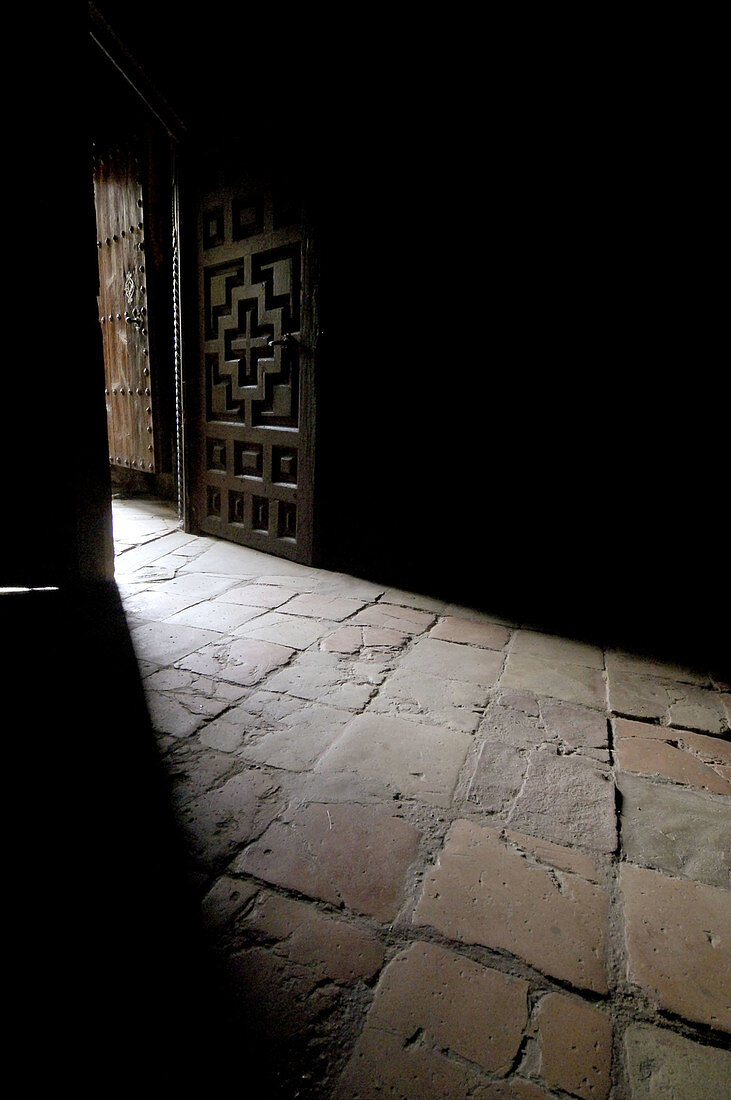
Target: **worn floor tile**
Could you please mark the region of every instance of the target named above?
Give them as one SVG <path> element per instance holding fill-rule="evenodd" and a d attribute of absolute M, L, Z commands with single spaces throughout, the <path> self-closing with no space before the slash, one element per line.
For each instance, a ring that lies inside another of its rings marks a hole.
<path fill-rule="evenodd" d="M 431 638 L 473 645 L 496 650 L 502 650 L 510 639 L 511 635 L 509 630 L 502 626 L 488 622 L 482 622 L 451 616 L 446 616 L 437 623 L 430 632 Z"/>
<path fill-rule="evenodd" d="M 364 625 L 388 628 L 411 636 L 421 634 L 435 622 L 436 614 L 413 607 L 403 607 L 382 602 L 359 611 L 352 619 L 352 623 L 356 625 Z"/>
<path fill-rule="evenodd" d="M 540 999 L 537 1016 L 541 1055 L 540 1074 L 549 1087 L 557 1088 L 586 1100 L 603 1100 L 608 1094 L 611 1086 L 612 1026 L 609 1018 L 602 1009 L 576 998 L 557 993 L 550 993 Z"/>
<path fill-rule="evenodd" d="M 731 1031 L 731 1006 L 729 1002 L 728 976 L 731 971 L 731 893 L 713 886 L 668 877 L 658 872 L 624 863 L 621 868 L 620 884 L 624 900 L 628 957 L 628 979 L 642 989 L 660 1008 L 719 1030 Z"/>
<path fill-rule="evenodd" d="M 244 770 L 243 766 L 226 754 L 203 748 L 192 739 L 176 743 L 166 759 L 166 768 L 171 786 L 171 796 L 176 809 L 187 803 L 206 794 L 215 786 L 220 786 L 225 779 Z"/>
<path fill-rule="evenodd" d="M 164 623 L 149 623 L 130 630 L 131 640 L 138 660 L 144 660 L 161 667 L 177 661 L 208 643 L 220 638 L 220 634 L 214 631 L 194 627 Z"/>
<path fill-rule="evenodd" d="M 179 813 L 180 824 L 187 837 L 191 854 L 194 860 L 210 869 L 222 866 L 248 841 L 266 827 L 282 809 L 279 786 L 270 777 L 258 771 L 248 769 L 233 776 L 220 786 L 186 803 Z"/>
<path fill-rule="evenodd" d="M 565 845 L 575 844 L 608 853 L 615 851 L 617 844 L 617 832 L 615 808 L 615 790 L 611 772 L 605 766 L 578 754 L 560 755 L 554 746 L 546 744 L 537 748 L 530 753 L 523 783 L 508 817 L 511 826 Z"/>
<path fill-rule="evenodd" d="M 488 689 L 465 681 L 451 680 L 399 668 L 386 681 L 371 704 L 371 712 L 419 715 L 429 716 L 437 724 L 471 732 L 476 730 L 481 720 L 488 695 Z"/>
<path fill-rule="evenodd" d="M 597 646 L 557 636 L 524 629 L 515 631 L 510 652 L 516 656 L 532 656 L 553 663 L 576 665 L 595 669 L 601 671 L 604 667 L 603 650 Z"/>
<path fill-rule="evenodd" d="M 306 649 L 325 635 L 331 633 L 334 627 L 334 623 L 291 615 L 278 611 L 269 611 L 243 624 L 232 632 L 235 636 L 255 639 L 298 650 Z"/>
<path fill-rule="evenodd" d="M 647 779 L 628 774 L 620 774 L 617 781 L 622 796 L 621 835 L 622 851 L 632 863 L 728 889 L 731 885 L 731 850 L 727 841 L 731 834 L 731 800 L 719 796 L 711 797 L 701 791 L 657 784 Z"/>
<path fill-rule="evenodd" d="M 623 671 L 608 676 L 610 708 L 615 714 L 631 718 L 661 720 L 673 726 L 719 735 L 729 729 L 721 696 L 718 692 L 678 681 L 666 681 Z"/>
<path fill-rule="evenodd" d="M 585 878 L 535 857 L 522 837 L 464 820 L 453 823 L 436 866 L 428 871 L 414 917 L 416 925 L 430 925 L 452 939 L 506 951 L 521 958 L 536 969 L 582 988 L 603 992 L 607 990 L 606 959 L 608 897 L 604 889 Z M 566 860 L 574 860 L 573 852 L 563 848 Z"/>
<path fill-rule="evenodd" d="M 649 776 L 660 776 L 678 783 L 720 794 L 731 794 L 731 783 L 707 761 L 716 761 L 721 764 L 731 765 L 731 746 L 720 739 L 643 722 L 618 719 L 615 723 L 617 761 L 621 770 Z"/>
<path fill-rule="evenodd" d="M 490 688 L 497 680 L 503 667 L 504 653 L 430 638 L 418 639 L 409 652 L 404 655 L 400 663 L 401 669 L 448 679 L 460 680 Z"/>
<path fill-rule="evenodd" d="M 509 1071 L 518 1052 L 527 1018 L 528 983 L 480 965 L 452 951 L 425 942 L 415 942 L 396 955 L 381 975 L 363 1032 L 339 1086 L 339 1095 L 357 1096 L 364 1087 L 382 1094 L 387 1093 L 396 1073 L 398 1080 L 408 1081 L 412 1072 L 412 1048 L 417 1045 L 422 1055 L 440 1065 L 440 1056 L 447 1062 L 448 1056 L 454 1055 L 501 1077 Z M 397 1037 L 399 1049 L 395 1062 L 374 1055 L 379 1038 Z"/>
<path fill-rule="evenodd" d="M 286 605 L 285 613 L 295 615 L 325 619 L 331 621 L 341 621 L 348 618 L 363 608 L 365 601 L 349 597 L 317 593 L 295 595 Z"/>
<path fill-rule="evenodd" d="M 528 766 L 529 756 L 527 752 L 510 744 L 485 741 L 480 746 L 475 758 L 474 770 L 467 787 L 466 798 L 486 813 L 499 814 L 510 810 L 522 786 Z"/>
<path fill-rule="evenodd" d="M 431 804 L 448 807 L 471 742 L 467 733 L 421 722 L 368 712 L 354 717 L 337 740 L 318 761 L 315 771 L 351 771 L 381 780 L 405 798 L 416 798 Z"/>
<path fill-rule="evenodd" d="M 240 757 L 249 761 L 287 770 L 299 771 L 312 766 L 339 736 L 352 717 L 350 713 L 325 705 L 315 703 L 303 707 L 280 721 L 277 728 L 269 732 L 261 732 L 247 737 L 237 752 Z"/>
<path fill-rule="evenodd" d="M 609 742 L 609 731 L 606 715 L 594 709 L 560 701 L 550 700 L 542 700 L 540 704 L 540 715 L 549 736 L 561 742 L 569 748 L 584 751 L 593 749 L 607 750 Z"/>
<path fill-rule="evenodd" d="M 279 607 L 293 598 L 297 590 L 287 586 L 271 584 L 256 583 L 252 582 L 245 585 L 229 588 L 226 594 L 226 602 L 239 604 L 256 608 L 270 610 Z"/>
<path fill-rule="evenodd" d="M 378 648 L 393 649 L 403 647 L 409 639 L 407 635 L 390 628 L 346 625 L 340 627 L 331 634 L 325 635 L 321 643 L 321 650 L 348 655 L 359 654 L 363 649 Z"/>
<path fill-rule="evenodd" d="M 333 904 L 371 915 L 382 921 L 394 920 L 402 901 L 406 873 L 417 852 L 419 839 L 418 831 L 388 807 L 338 803 L 314 803 L 291 812 L 273 824 L 237 858 L 230 869 L 232 873 L 252 875 L 263 880 Z"/>
<path fill-rule="evenodd" d="M 551 659 L 516 650 L 509 653 L 505 670 L 500 680 L 500 685 L 503 690 L 510 688 L 529 691 L 541 696 L 546 696 L 600 709 L 606 707 L 606 690 L 602 670 L 590 666 L 569 663 L 560 659 Z"/>
<path fill-rule="evenodd" d="M 165 621 L 175 625 L 184 625 L 198 627 L 223 633 L 228 633 L 232 632 L 249 620 L 256 618 L 262 614 L 262 609 L 233 603 L 228 603 L 221 600 L 212 600 L 188 607 L 166 618 Z"/>
<path fill-rule="evenodd" d="M 626 1053 L 631 1100 L 725 1100 L 731 1092 L 731 1052 L 698 1043 L 665 1029 L 642 1025 L 632 1025 L 625 1034 L 624 1045 Z"/>
<path fill-rule="evenodd" d="M 311 969 L 317 981 L 329 980 L 337 983 L 371 980 L 383 966 L 384 951 L 380 941 L 374 933 L 320 912 L 309 904 L 279 896 L 268 891 L 262 891 L 245 919 L 244 927 L 246 931 L 271 945 L 274 952 L 294 963 L 304 965 Z"/>
<path fill-rule="evenodd" d="M 207 676 L 215 677 L 245 686 L 249 686 L 259 683 L 264 677 L 289 661 L 295 651 L 291 648 L 257 639 L 242 638 L 226 641 L 216 640 L 190 653 L 178 662 L 180 667 Z"/>

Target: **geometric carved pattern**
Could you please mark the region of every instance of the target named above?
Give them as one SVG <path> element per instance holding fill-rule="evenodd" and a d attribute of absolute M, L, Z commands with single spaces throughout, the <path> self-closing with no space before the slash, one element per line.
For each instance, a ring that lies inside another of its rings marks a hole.
<path fill-rule="evenodd" d="M 302 370 L 312 370 L 312 353 L 304 341 L 303 310 L 309 309 L 304 291 L 304 245 L 301 223 L 301 204 L 296 197 L 236 186 L 217 189 L 202 206 L 199 226 L 202 453 L 201 485 L 197 492 L 200 525 L 203 530 L 298 560 L 306 560 L 311 532 L 311 486 L 302 482 Z M 309 427 L 312 415 L 304 409 Z"/>

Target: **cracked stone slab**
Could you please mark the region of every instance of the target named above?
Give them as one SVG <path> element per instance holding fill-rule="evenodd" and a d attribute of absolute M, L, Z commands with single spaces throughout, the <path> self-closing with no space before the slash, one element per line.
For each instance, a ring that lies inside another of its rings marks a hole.
<path fill-rule="evenodd" d="M 242 769 L 241 764 L 233 761 L 230 756 L 218 752 L 205 750 L 189 742 L 183 742 L 175 745 L 167 760 L 167 772 L 171 785 L 172 800 L 177 807 L 202 796 L 234 774 L 238 774 Z"/>
<path fill-rule="evenodd" d="M 610 709 L 617 715 L 638 719 L 653 719 L 662 721 L 673 726 L 714 734 L 721 734 L 729 729 L 722 697 L 718 692 L 682 682 L 660 680 L 630 672 L 617 672 L 609 675 L 608 686 Z"/>
<path fill-rule="evenodd" d="M 479 725 L 488 696 L 488 689 L 465 681 L 447 680 L 413 670 L 398 668 L 387 680 L 372 703 L 370 710 L 377 713 L 407 713 L 417 716 L 427 716 L 437 724 L 473 733 Z"/>
<path fill-rule="evenodd" d="M 235 637 L 245 637 L 288 647 L 298 650 L 306 649 L 334 629 L 335 623 L 286 614 L 279 611 L 269 611 L 234 630 Z"/>
<path fill-rule="evenodd" d="M 731 745 L 721 739 L 642 722 L 617 719 L 614 726 L 617 739 L 617 760 L 621 770 L 648 776 L 658 776 L 680 784 L 706 790 L 718 794 L 731 795 L 731 783 L 714 765 L 731 766 Z"/>
<path fill-rule="evenodd" d="M 289 758 L 290 766 L 296 769 L 312 762 L 340 731 L 349 718 L 349 714 L 332 708 L 270 691 L 259 690 L 251 693 L 215 721 L 209 723 L 199 737 L 200 743 L 223 752 L 234 752 L 248 760 L 285 768 L 284 757 Z M 247 738 L 251 744 L 244 745 Z"/>
<path fill-rule="evenodd" d="M 315 618 L 338 622 L 350 617 L 363 608 L 365 601 L 350 597 L 328 594 L 319 592 L 295 595 L 286 605 L 285 613 L 299 616 Z"/>
<path fill-rule="evenodd" d="M 669 1100 L 676 1097 L 686 1100 L 708 1100 L 727 1096 L 731 1079 L 731 1051 L 704 1045 L 667 1030 L 647 1025 L 633 1025 L 627 1029 L 624 1039 L 630 1089 L 630 1100 Z"/>
<path fill-rule="evenodd" d="M 340 803 L 315 803 L 293 809 L 276 821 L 232 863 L 230 873 L 251 875 L 275 885 L 374 917 L 381 921 L 393 921 L 402 903 L 407 871 L 418 853 L 419 835 L 417 829 L 391 810 L 383 806 Z"/>
<path fill-rule="evenodd" d="M 560 755 L 552 745 L 542 745 L 530 753 L 524 781 L 508 818 L 511 826 L 564 845 L 575 844 L 608 853 L 615 851 L 617 844 L 617 831 L 615 807 L 615 790 L 611 772 L 594 761 L 576 754 Z"/>
<path fill-rule="evenodd" d="M 599 669 L 591 666 L 524 652 L 514 646 L 509 653 L 505 670 L 500 680 L 501 689 L 527 690 L 538 696 L 546 696 L 602 710 L 606 708 L 606 691 L 603 672 Z"/>
<path fill-rule="evenodd" d="M 247 686 L 255 685 L 272 672 L 288 662 L 295 653 L 292 648 L 256 639 L 245 638 L 223 641 L 218 639 L 189 654 L 179 662 L 179 666 L 193 672 Z"/>
<path fill-rule="evenodd" d="M 560 701 L 542 700 L 540 704 L 540 712 L 547 734 L 572 749 L 579 750 L 608 750 L 609 742 L 609 731 L 606 715 L 591 708 Z"/>
<path fill-rule="evenodd" d="M 350 622 L 355 625 L 373 626 L 392 629 L 400 633 L 412 636 L 422 633 L 432 625 L 436 617 L 434 613 L 411 607 L 404 607 L 388 604 L 382 602 L 366 608 L 357 613 Z"/>
<path fill-rule="evenodd" d="M 314 700 L 319 699 L 327 692 L 337 689 L 348 676 L 336 655 L 319 650 L 303 653 L 293 662 L 270 677 L 267 683 L 268 690 L 290 694 L 298 698 Z"/>
<path fill-rule="evenodd" d="M 188 737 L 203 727 L 208 720 L 215 717 L 232 704 L 228 701 L 198 696 L 194 693 L 170 693 L 146 689 L 146 702 L 152 725 L 156 732 L 180 738 Z"/>
<path fill-rule="evenodd" d="M 331 746 L 351 718 L 350 713 L 316 703 L 304 706 L 282 719 L 278 729 L 248 737 L 240 747 L 238 755 L 249 761 L 287 770 L 300 771 L 309 767 Z"/>
<path fill-rule="evenodd" d="M 537 1023 L 540 1047 L 540 1075 L 549 1087 L 562 1090 L 585 1100 L 603 1100 L 608 1096 L 611 1085 L 612 1027 L 610 1020 L 602 1010 L 577 998 L 550 992 L 540 1000 L 537 1012 Z"/>
<path fill-rule="evenodd" d="M 626 942 L 628 954 L 627 976 L 629 981 L 640 987 L 661 1009 L 719 1030 L 731 1031 L 731 1007 L 728 994 L 728 976 L 731 970 L 731 893 L 713 886 L 669 877 L 656 871 L 626 863 L 620 869 L 620 887 L 624 897 Z"/>
<path fill-rule="evenodd" d="M 567 868 L 593 866 L 588 858 L 556 845 L 546 844 L 521 834 L 489 827 L 465 819 L 453 823 L 436 866 L 427 873 L 414 916 L 415 925 L 429 925 L 451 939 L 507 952 L 522 959 L 538 971 L 578 987 L 603 993 L 607 991 L 606 955 L 608 928 L 608 894 L 599 884 Z"/>
<path fill-rule="evenodd" d="M 473 1096 L 465 1090 L 470 1077 L 463 1062 L 504 1077 L 516 1058 L 528 1016 L 527 1007 L 528 983 L 478 964 L 448 949 L 417 941 L 398 953 L 382 973 L 362 1032 L 334 1095 L 345 1098 L 391 1095 L 406 1096 Z M 434 1079 L 429 1080 L 426 1093 L 414 1089 L 428 1066 L 441 1087 L 450 1081 L 450 1092 L 434 1093 Z M 382 1043 L 391 1055 L 384 1058 Z M 457 1092 L 452 1086 L 462 1080 Z"/>
<path fill-rule="evenodd" d="M 622 796 L 621 823 L 622 849 L 628 860 L 635 864 L 727 889 L 731 886 L 731 853 L 728 842 L 731 832 L 731 801 L 720 797 L 710 797 L 700 791 L 658 784 L 634 775 L 620 774 L 617 781 Z"/>
<path fill-rule="evenodd" d="M 212 600 L 193 605 L 167 617 L 164 621 L 177 625 L 184 625 L 216 631 L 223 634 L 231 633 L 250 620 L 262 615 L 262 608 L 247 607 L 241 604 L 231 603 L 221 600 Z"/>
<path fill-rule="evenodd" d="M 486 688 L 493 686 L 500 675 L 504 658 L 502 652 L 469 646 L 428 637 L 418 640 L 410 651 L 400 659 L 400 668 L 449 680 L 457 680 L 479 685 Z"/>
<path fill-rule="evenodd" d="M 375 648 L 388 649 L 397 649 L 403 647 L 408 640 L 408 636 L 393 629 L 380 627 L 347 625 L 339 628 L 321 641 L 321 650 L 348 655 L 359 654 L 362 650 Z"/>
<path fill-rule="evenodd" d="M 411 720 L 368 712 L 354 716 L 337 741 L 324 753 L 315 766 L 316 771 L 352 771 L 387 783 L 404 797 L 415 798 L 435 805 L 448 806 L 471 743 L 470 736 L 463 732 Z"/>
<path fill-rule="evenodd" d="M 245 585 L 229 589 L 226 593 L 227 602 L 255 608 L 262 610 L 269 610 L 277 608 L 289 601 L 296 593 L 296 589 L 284 585 L 257 583 L 250 583 Z"/>
<path fill-rule="evenodd" d="M 125 599 L 124 604 L 125 611 L 150 620 L 161 620 L 195 604 L 215 598 L 231 587 L 231 579 L 227 577 L 178 574 L 174 579 L 158 583 Z"/>
<path fill-rule="evenodd" d="M 256 770 L 246 770 L 233 776 L 217 787 L 198 798 L 187 802 L 178 813 L 178 819 L 187 841 L 188 848 L 194 860 L 210 868 L 232 858 L 236 851 L 264 829 L 282 809 L 280 788 L 270 777 Z"/>
<path fill-rule="evenodd" d="M 446 616 L 433 627 L 429 637 L 464 644 L 468 644 L 496 650 L 502 650 L 510 639 L 511 635 L 509 630 L 502 626 L 491 622 L 483 622 L 452 616 Z"/>
<path fill-rule="evenodd" d="M 310 904 L 282 897 L 267 891 L 260 891 L 254 906 L 247 915 L 243 929 L 268 943 L 273 952 L 293 963 L 308 967 L 318 982 L 352 983 L 358 980 L 370 981 L 383 966 L 384 952 L 379 939 L 373 932 L 359 928 L 341 919 L 321 913 Z"/>
<path fill-rule="evenodd" d="M 480 747 L 476 756 L 473 774 L 467 785 L 466 798 L 487 813 L 503 813 L 510 809 L 522 786 L 528 765 L 528 753 L 510 744 L 485 742 Z"/>
<path fill-rule="evenodd" d="M 207 929 L 212 930 L 223 928 L 244 909 L 260 890 L 256 884 L 240 880 L 226 875 L 217 878 L 202 900 L 200 908 L 203 922 Z"/>

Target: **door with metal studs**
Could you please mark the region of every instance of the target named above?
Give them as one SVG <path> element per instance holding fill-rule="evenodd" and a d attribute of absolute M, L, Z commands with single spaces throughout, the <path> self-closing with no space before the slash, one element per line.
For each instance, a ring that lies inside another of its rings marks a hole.
<path fill-rule="evenodd" d="M 194 453 L 191 463 L 191 513 L 194 529 L 300 562 L 311 563 L 313 553 L 314 445 L 315 432 L 314 367 L 318 332 L 316 314 L 317 286 L 315 245 L 301 198 L 292 192 L 248 178 L 237 172 L 234 180 L 224 177 L 201 191 L 198 208 L 198 406 Z"/>
<path fill-rule="evenodd" d="M 94 162 L 94 183 L 99 271 L 99 321 L 102 330 L 105 373 L 105 389 L 110 465 L 154 474 L 156 464 L 152 382 L 149 350 L 144 227 L 144 198 L 134 147 L 128 147 L 97 151 Z"/>

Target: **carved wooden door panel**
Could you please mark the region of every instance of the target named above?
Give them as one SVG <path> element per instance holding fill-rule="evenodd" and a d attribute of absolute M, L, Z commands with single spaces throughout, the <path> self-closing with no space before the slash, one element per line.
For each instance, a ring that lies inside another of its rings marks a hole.
<path fill-rule="evenodd" d="M 97 227 L 97 246 L 99 266 L 99 318 L 102 329 L 105 370 L 105 387 L 110 464 L 148 472 L 155 472 L 155 447 L 147 314 L 143 198 L 134 150 L 127 148 L 110 150 L 96 155 L 94 167 L 94 187 Z"/>
<path fill-rule="evenodd" d="M 314 246 L 300 199 L 254 182 L 238 179 L 201 195 L 198 235 L 199 307 L 199 407 L 194 460 L 191 464 L 191 520 L 196 529 L 302 563 L 313 560 L 314 392 L 316 272 Z"/>

